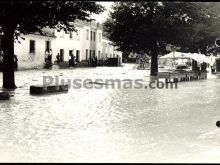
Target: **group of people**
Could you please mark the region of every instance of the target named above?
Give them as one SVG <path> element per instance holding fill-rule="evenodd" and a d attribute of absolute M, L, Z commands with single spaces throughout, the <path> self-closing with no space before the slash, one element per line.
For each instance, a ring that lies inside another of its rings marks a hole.
<path fill-rule="evenodd" d="M 145 57 L 143 58 L 139 58 L 139 68 L 142 68 L 143 69 L 147 67 L 147 64 L 149 64 L 149 59 Z"/>
<path fill-rule="evenodd" d="M 101 65 L 105 66 L 107 63 L 108 61 L 106 56 L 106 58 L 104 57 L 98 60 L 97 56 L 90 56 L 87 62 L 88 62 L 88 66 L 91 67 L 95 67 L 99 65 Z M 45 67 L 50 68 L 52 65 L 52 49 L 47 49 L 45 52 L 46 57 L 45 58 Z M 78 63 L 78 58 L 76 55 L 75 57 L 72 50 L 71 53 L 69 55 L 69 67 L 76 67 Z M 56 56 L 56 60 L 54 61 L 56 64 L 60 64 L 58 63 L 63 62 L 63 57 L 59 52 Z"/>
<path fill-rule="evenodd" d="M 43 67 L 47 68 L 51 68 L 52 66 L 52 49 L 47 49 L 45 52 L 45 66 Z"/>
<path fill-rule="evenodd" d="M 75 67 L 77 63 L 76 58 L 72 52 L 69 56 L 70 56 L 69 63 L 69 67 Z M 58 64 L 63 61 L 63 60 L 59 53 L 58 53 L 56 57 L 56 61 L 54 61 Z"/>
<path fill-rule="evenodd" d="M 47 49 L 45 52 L 45 67 L 49 67 L 52 66 L 52 56 L 53 52 L 52 54 L 52 49 Z M 77 63 L 76 58 L 72 52 L 70 55 L 69 64 L 69 66 L 75 67 Z M 56 63 L 58 64 L 63 61 L 62 57 L 59 52 L 56 56 L 55 64 Z"/>
<path fill-rule="evenodd" d="M 45 52 L 45 62 L 47 63 L 51 63 L 52 65 L 52 49 L 47 49 Z"/>
<path fill-rule="evenodd" d="M 102 66 L 108 65 L 107 64 L 107 60 L 108 62 L 107 57 L 102 57 L 99 61 L 99 65 Z"/>
<path fill-rule="evenodd" d="M 192 70 L 197 70 L 198 71 L 205 72 L 207 68 L 207 63 L 203 62 L 201 63 L 194 60 L 193 59 L 191 64 L 192 66 Z"/>
<path fill-rule="evenodd" d="M 69 56 L 70 56 L 69 63 L 70 68 L 71 67 L 75 67 L 77 64 L 76 58 L 73 54 L 72 52 Z"/>
<path fill-rule="evenodd" d="M 90 57 L 88 63 L 89 66 L 92 67 L 96 67 L 98 65 L 98 61 L 97 56 L 92 56 L 94 57 Z"/>

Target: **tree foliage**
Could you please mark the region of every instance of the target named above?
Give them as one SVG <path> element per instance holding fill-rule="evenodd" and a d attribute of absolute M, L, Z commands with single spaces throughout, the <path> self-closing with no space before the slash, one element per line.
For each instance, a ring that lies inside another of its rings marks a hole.
<path fill-rule="evenodd" d="M 105 9 L 100 5 L 96 4 L 95 2 L 73 1 L 40 1 L 34 0 L 36 1 L 0 1 L 0 25 L 3 28 L 7 26 L 16 27 L 16 30 L 24 34 L 28 34 L 32 32 L 37 32 L 35 31 L 41 32 L 42 29 L 47 26 L 47 27 L 68 30 L 74 30 L 74 27 L 69 24 L 77 18 L 81 20 L 91 21 L 90 15 L 93 13 L 97 14 L 103 11 Z"/>
<path fill-rule="evenodd" d="M 113 41 L 114 45 L 118 46 L 121 51 L 127 52 L 146 53 L 152 56 L 154 65 L 157 65 L 157 56 L 165 51 L 166 45 L 169 44 L 179 46 L 184 50 L 187 50 L 191 52 L 195 52 L 199 49 L 205 51 L 206 47 L 207 46 L 214 43 L 215 38 L 219 35 L 219 18 L 217 12 L 214 12 L 213 7 L 213 3 L 179 2 L 148 2 L 122 2 L 116 3 L 113 7 L 113 12 L 110 13 L 110 17 L 104 24 L 104 31 L 108 38 Z M 158 70 L 157 66 L 153 66 L 153 71 L 152 75 L 155 75 Z"/>
<path fill-rule="evenodd" d="M 3 87 L 8 88 L 15 88 L 14 77 L 13 59 L 14 53 L 14 37 L 17 38 L 20 33 L 27 34 L 34 32 L 40 32 L 41 34 L 43 28 L 46 27 L 68 30 L 74 30 L 74 26 L 69 23 L 73 22 L 77 18 L 83 20 L 90 21 L 90 15 L 93 13 L 97 14 L 103 11 L 105 9 L 100 5 L 96 4 L 95 2 L 73 1 L 36 1 L 0 1 L 0 26 L 3 33 L 2 41 L 4 54 L 4 60 L 3 83 Z"/>

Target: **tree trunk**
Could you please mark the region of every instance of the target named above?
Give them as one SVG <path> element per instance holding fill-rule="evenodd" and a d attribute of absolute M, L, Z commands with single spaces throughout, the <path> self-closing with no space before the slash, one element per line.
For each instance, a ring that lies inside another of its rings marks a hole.
<path fill-rule="evenodd" d="M 6 26 L 4 27 L 3 28 L 4 34 L 2 39 L 4 55 L 3 62 L 3 88 L 10 89 L 14 89 L 16 88 L 15 84 L 14 69 L 14 33 L 15 29 L 14 27 Z"/>
<path fill-rule="evenodd" d="M 154 43 L 153 46 L 151 57 L 151 69 L 150 76 L 157 76 L 158 70 L 158 54 L 157 43 Z"/>

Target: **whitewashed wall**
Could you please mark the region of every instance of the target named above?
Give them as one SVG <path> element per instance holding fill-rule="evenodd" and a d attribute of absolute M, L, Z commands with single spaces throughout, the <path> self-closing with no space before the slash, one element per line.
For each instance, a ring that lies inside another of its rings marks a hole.
<path fill-rule="evenodd" d="M 111 41 L 110 41 L 105 38 L 103 38 L 102 41 L 102 49 L 104 57 L 106 57 L 106 53 L 107 53 L 107 57 L 117 57 L 117 55 L 122 58 L 122 52 L 118 51 L 117 51 L 115 46 L 111 45 Z"/>
<path fill-rule="evenodd" d="M 86 58 L 86 50 L 88 50 L 88 53 L 87 57 L 89 58 L 90 43 L 90 27 L 86 26 L 83 26 L 82 29 L 83 30 L 82 33 L 81 49 L 82 50 L 81 53 L 80 58 L 81 56 L 81 60 L 85 60 Z M 88 40 L 87 37 L 87 30 L 89 30 L 88 36 Z"/>
<path fill-rule="evenodd" d="M 101 58 L 103 53 L 102 44 L 102 30 L 101 29 L 97 29 L 96 34 L 96 49 L 95 47 L 96 51 L 96 56 L 99 58 Z M 99 39 L 99 34 L 101 34 L 101 39 Z M 99 54 L 99 50 L 100 52 L 100 57 Z"/>
<path fill-rule="evenodd" d="M 53 52 L 52 61 L 53 63 L 56 59 L 56 54 L 60 53 L 60 49 L 64 49 L 64 61 L 68 61 L 70 57 L 69 56 L 69 50 L 73 50 L 74 55 L 76 56 L 76 52 L 78 49 L 80 53 L 79 60 L 86 60 L 86 50 L 88 50 L 88 59 L 90 55 L 90 50 L 92 50 L 92 56 L 95 49 L 95 54 L 99 59 L 99 50 L 100 52 L 100 57 L 106 57 L 106 52 L 108 57 L 113 57 L 113 54 L 115 54 L 115 58 L 118 54 L 121 58 L 122 53 L 114 50 L 114 47 L 110 45 L 111 42 L 105 38 L 102 37 L 102 31 L 99 27 L 95 27 L 94 24 L 84 24 L 76 23 L 75 26 L 78 31 L 78 36 L 77 32 L 73 32 L 71 39 L 70 37 L 70 33 L 65 33 L 62 29 L 59 33 L 57 30 L 54 30 L 54 36 L 52 37 L 32 34 L 23 36 L 25 40 L 20 39 L 20 43 L 15 43 L 15 53 L 18 57 L 18 69 L 25 69 L 42 68 L 45 61 L 45 57 L 46 41 L 51 41 L 51 48 Z M 35 48 L 36 50 L 34 54 L 30 52 L 30 40 L 35 40 Z M 91 38 L 91 30 L 94 36 L 95 31 L 95 42 L 93 36 L 91 41 Z M 99 33 L 101 33 L 101 42 L 99 39 Z M 89 30 L 88 39 L 87 38 L 87 30 Z"/>
<path fill-rule="evenodd" d="M 18 43 L 17 40 L 14 45 L 14 53 L 17 55 L 18 59 L 18 69 L 25 69 L 38 68 L 42 68 L 44 63 L 45 55 L 46 41 L 51 41 L 51 48 L 54 49 L 55 47 L 54 42 L 55 38 L 54 37 L 50 37 L 38 35 L 29 34 L 31 35 L 23 35 L 21 36 L 25 38 L 25 40 L 20 39 L 18 40 L 22 43 Z M 34 40 L 35 42 L 35 53 L 30 53 L 30 40 Z"/>
<path fill-rule="evenodd" d="M 82 38 L 82 32 L 83 32 L 82 28 L 78 27 L 75 29 L 79 30 L 78 37 L 76 33 L 77 32 L 73 32 L 73 37 L 71 40 L 70 35 L 71 34 L 67 34 L 62 30 L 59 32 L 58 33 L 56 29 L 55 33 L 56 39 L 54 40 L 54 44 L 55 46 L 53 50 L 54 57 L 53 55 L 52 60 L 53 61 L 55 61 L 56 57 L 57 54 L 60 53 L 60 49 L 64 49 L 64 61 L 68 61 L 69 59 L 69 50 L 73 50 L 74 55 L 76 55 L 76 50 L 79 50 L 81 55 L 82 49 L 81 50 Z"/>

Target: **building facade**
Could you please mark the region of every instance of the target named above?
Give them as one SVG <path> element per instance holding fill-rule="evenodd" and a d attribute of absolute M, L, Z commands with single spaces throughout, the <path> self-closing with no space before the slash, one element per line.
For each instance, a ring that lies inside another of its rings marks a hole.
<path fill-rule="evenodd" d="M 21 35 L 21 37 L 26 39 L 20 39 L 16 41 L 14 47 L 14 51 L 18 58 L 18 69 L 26 69 L 41 68 L 44 66 L 45 58 L 45 51 L 48 49 L 52 49 L 53 54 L 52 59 L 53 63 L 56 59 L 56 55 L 59 53 L 63 61 L 68 61 L 70 57 L 69 55 L 72 53 L 76 56 L 76 60 L 79 62 L 83 60 L 88 60 L 90 57 L 97 56 L 98 59 L 102 58 L 111 57 L 118 57 L 116 56 L 122 57 L 122 52 L 117 51 L 115 47 L 111 43 L 111 42 L 102 36 L 102 25 L 98 23 L 94 22 L 88 22 L 77 20 L 73 23 L 76 30 L 71 32 L 66 32 L 63 30 L 59 31 L 56 29 L 43 28 L 43 34 L 36 33 L 27 35 Z"/>

